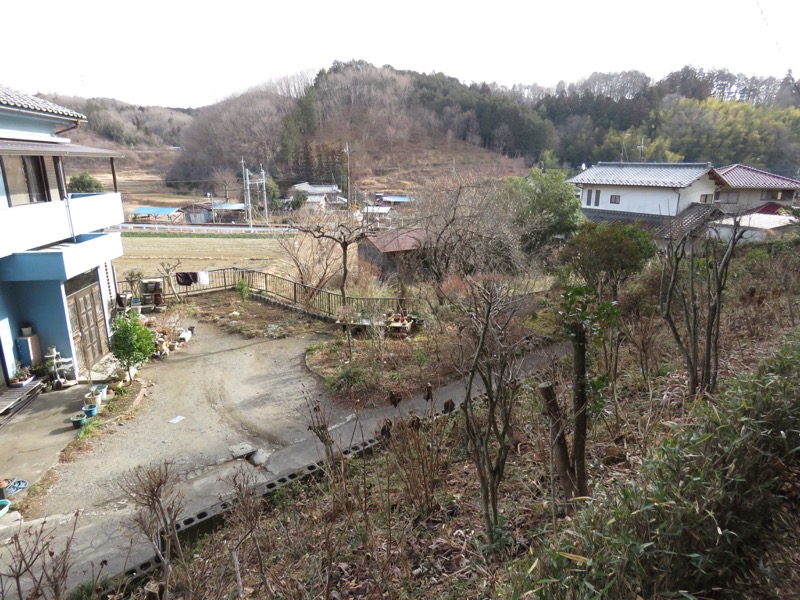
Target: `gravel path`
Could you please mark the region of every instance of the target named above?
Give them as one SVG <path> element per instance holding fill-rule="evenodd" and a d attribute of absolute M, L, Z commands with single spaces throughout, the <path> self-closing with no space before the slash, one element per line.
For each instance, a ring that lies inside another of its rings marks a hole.
<path fill-rule="evenodd" d="M 102 515 L 124 508 L 126 499 L 119 486 L 126 472 L 138 465 L 145 465 L 169 459 L 178 467 L 178 471 L 189 478 L 201 474 L 203 470 L 230 458 L 229 446 L 243 442 L 272 451 L 308 436 L 306 416 L 306 397 L 323 399 L 319 380 L 304 366 L 305 349 L 319 340 L 319 334 L 312 333 L 279 340 L 244 339 L 224 333 L 212 325 L 197 324 L 195 335 L 186 346 L 162 361 L 154 361 L 145 366 L 140 375 L 145 387 L 145 396 L 135 418 L 116 426 L 116 430 L 96 440 L 91 450 L 77 460 L 56 467 L 59 477 L 35 517 L 69 513 L 80 507 L 89 514 Z M 178 416 L 185 417 L 178 424 L 168 422 Z"/>

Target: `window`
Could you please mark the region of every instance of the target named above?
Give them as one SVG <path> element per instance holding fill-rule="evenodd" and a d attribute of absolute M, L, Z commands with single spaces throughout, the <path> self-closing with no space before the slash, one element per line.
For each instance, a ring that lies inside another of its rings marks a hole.
<path fill-rule="evenodd" d="M 47 185 L 47 179 L 43 157 L 35 156 L 4 156 L 2 160 L 3 173 L 5 174 L 5 189 L 10 206 L 17 206 L 37 202 L 45 202 L 50 200 L 50 195 Z"/>
<path fill-rule="evenodd" d="M 594 205 L 595 207 L 599 206 L 600 200 L 600 190 L 598 189 L 599 190 L 595 190 L 595 196 Z"/>
<path fill-rule="evenodd" d="M 44 162 L 42 157 L 35 157 L 25 156 L 23 160 L 27 182 L 29 195 L 31 202 L 45 202 L 49 200 L 49 196 L 46 184 L 46 178 L 44 168 Z"/>
<path fill-rule="evenodd" d="M 700 199 L 701 203 L 711 203 L 714 198 L 714 194 L 701 194 Z"/>
<path fill-rule="evenodd" d="M 592 190 L 591 189 L 587 189 L 586 194 L 586 206 L 591 206 L 592 192 Z"/>
<path fill-rule="evenodd" d="M 763 190 L 761 196 L 761 200 L 767 201 L 768 200 L 779 200 L 783 199 L 784 192 L 781 190 Z M 787 192 L 787 198 L 789 197 Z"/>
<path fill-rule="evenodd" d="M 620 202 L 621 196 L 619 195 L 613 195 L 613 193 L 610 197 L 610 204 L 620 204 Z"/>
<path fill-rule="evenodd" d="M 738 192 L 716 192 L 714 197 L 716 202 L 726 204 L 733 204 L 738 203 Z"/>

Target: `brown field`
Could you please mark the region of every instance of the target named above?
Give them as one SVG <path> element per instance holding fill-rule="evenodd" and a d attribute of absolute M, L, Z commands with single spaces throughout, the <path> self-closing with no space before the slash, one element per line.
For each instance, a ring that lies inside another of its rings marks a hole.
<path fill-rule="evenodd" d="M 156 275 L 162 262 L 173 264 L 180 261 L 180 271 L 202 271 L 228 267 L 236 267 L 267 271 L 279 275 L 287 275 L 289 271 L 281 248 L 274 238 L 263 237 L 247 238 L 199 237 L 122 237 L 124 255 L 112 262 L 120 279 L 126 271 L 133 269 L 141 270 L 147 275 Z"/>

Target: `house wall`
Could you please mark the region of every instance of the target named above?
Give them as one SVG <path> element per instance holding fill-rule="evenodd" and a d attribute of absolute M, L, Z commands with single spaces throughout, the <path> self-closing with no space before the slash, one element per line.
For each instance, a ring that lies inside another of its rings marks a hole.
<path fill-rule="evenodd" d="M 39 336 L 41 348 L 44 354 L 46 348 L 51 345 L 56 345 L 65 357 L 71 355 L 71 338 L 66 315 L 66 300 L 61 282 L 57 281 L 36 281 L 34 282 L 7 282 L 0 284 L 0 335 L 6 372 L 10 374 L 14 372 L 15 363 L 18 359 L 15 341 L 20 334 L 20 327 L 23 322 L 30 322 Z"/>
<path fill-rule="evenodd" d="M 50 119 L 44 116 L 38 116 L 10 112 L 6 109 L 0 112 L 0 138 L 35 141 L 49 141 L 58 140 L 62 142 L 70 141 L 63 138 L 58 138 L 53 134 L 57 125 L 64 126 L 69 121 L 65 119 L 61 120 Z"/>
<path fill-rule="evenodd" d="M 367 240 L 362 242 L 358 246 L 358 256 L 359 262 L 364 262 L 369 263 L 380 270 L 380 278 L 382 279 L 387 276 L 389 266 L 387 256 L 378 250 L 376 246 L 371 241 Z"/>
<path fill-rule="evenodd" d="M 687 208 L 691 203 L 700 202 L 703 194 L 714 195 L 715 185 L 708 176 L 704 176 L 686 188 L 680 189 L 633 186 L 611 186 L 584 184 L 581 190 L 581 202 L 585 210 L 594 209 L 612 211 L 628 212 L 664 216 L 674 216 Z M 620 195 L 620 204 L 611 204 L 611 195 Z M 600 200 L 599 205 L 595 207 L 595 193 L 600 189 Z M 591 190 L 592 198 L 591 205 L 587 204 L 587 193 Z"/>
<path fill-rule="evenodd" d="M 769 200 L 762 200 L 762 189 L 742 189 L 740 190 L 730 190 L 738 193 L 738 201 L 735 203 L 728 203 L 718 202 L 717 205 L 723 212 L 730 214 L 742 213 L 752 208 L 765 204 Z M 786 192 L 786 200 L 773 201 L 788 207 L 786 208 L 791 208 L 792 202 L 791 197 L 791 193 Z"/>

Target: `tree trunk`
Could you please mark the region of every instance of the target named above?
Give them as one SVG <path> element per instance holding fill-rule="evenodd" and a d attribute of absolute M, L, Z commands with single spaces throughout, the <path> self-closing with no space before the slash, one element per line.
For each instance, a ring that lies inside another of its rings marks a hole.
<path fill-rule="evenodd" d="M 557 402 L 552 383 L 547 382 L 540 385 L 539 390 L 543 398 L 550 425 L 550 442 L 556 468 L 566 500 L 576 497 L 576 488 L 574 476 L 571 465 L 565 431 L 564 420 Z"/>
<path fill-rule="evenodd" d="M 573 458 L 575 477 L 578 495 L 588 496 L 588 488 L 585 461 L 586 438 L 587 432 L 587 416 L 586 361 L 586 349 L 587 339 L 586 330 L 583 324 L 578 324 L 574 329 L 573 346 L 574 354 L 573 371 L 574 389 L 573 404 L 575 429 L 573 436 Z"/>

